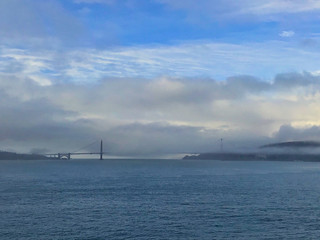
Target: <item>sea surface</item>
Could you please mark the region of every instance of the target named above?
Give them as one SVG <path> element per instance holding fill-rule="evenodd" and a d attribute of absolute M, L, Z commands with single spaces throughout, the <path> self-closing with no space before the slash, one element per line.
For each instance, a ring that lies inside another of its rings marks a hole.
<path fill-rule="evenodd" d="M 0 161 L 0 239 L 146 239 L 308 239 L 320 239 L 320 163 L 296 162 L 277 162 L 186 160 L 92 160 L 53 161 Z"/>

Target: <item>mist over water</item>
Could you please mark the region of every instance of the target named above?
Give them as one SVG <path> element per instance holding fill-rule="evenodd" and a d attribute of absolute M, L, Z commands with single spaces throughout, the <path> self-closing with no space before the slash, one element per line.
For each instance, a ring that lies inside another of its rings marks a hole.
<path fill-rule="evenodd" d="M 232 162 L 193 160 L 73 160 L 69 161 L 0 161 L 0 206 L 0 239 L 267 239 L 318 239 L 320 235 L 319 229 L 320 209 L 319 203 L 320 189 L 320 164 L 303 162 Z"/>

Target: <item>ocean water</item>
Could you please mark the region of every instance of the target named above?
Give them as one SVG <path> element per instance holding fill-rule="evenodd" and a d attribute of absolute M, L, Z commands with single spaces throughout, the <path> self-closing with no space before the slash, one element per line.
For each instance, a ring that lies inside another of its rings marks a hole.
<path fill-rule="evenodd" d="M 182 160 L 72 160 L 68 161 L 0 161 L 0 239 L 147 239 L 297 239 L 320 239 L 320 163 L 294 162 L 265 162 Z"/>

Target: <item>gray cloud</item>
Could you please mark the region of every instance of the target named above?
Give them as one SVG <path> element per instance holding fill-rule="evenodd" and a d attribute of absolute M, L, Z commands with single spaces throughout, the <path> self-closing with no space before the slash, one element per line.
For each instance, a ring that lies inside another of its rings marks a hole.
<path fill-rule="evenodd" d="M 106 132 L 106 135 L 110 137 L 114 141 L 106 140 L 106 147 L 112 150 L 113 154 L 128 156 L 132 155 L 151 156 L 164 156 L 170 154 L 188 154 L 215 151 L 220 151 L 220 138 L 224 137 L 224 150 L 229 151 L 253 151 L 257 149 L 260 143 L 264 143 L 270 139 L 259 136 L 248 136 L 245 131 L 234 133 L 217 129 L 207 129 L 202 127 L 182 126 L 177 126 L 166 123 L 159 123 L 155 122 L 150 124 L 146 124 L 134 123 L 113 128 Z"/>
<path fill-rule="evenodd" d="M 113 128 L 106 132 L 107 136 L 109 136 L 111 140 L 107 141 L 107 147 L 114 149 L 115 154 L 122 155 L 130 155 L 134 154 L 149 155 L 156 154 L 160 155 L 173 153 L 198 152 L 204 151 L 204 149 L 213 148 L 211 139 L 202 131 L 206 131 L 199 127 L 178 126 L 174 126 L 164 123 L 156 123 L 146 124 L 134 123 L 132 124 L 124 125 Z"/>
<path fill-rule="evenodd" d="M 319 117 L 316 111 L 319 92 L 319 78 L 309 73 L 292 73 L 277 75 L 273 82 L 266 82 L 251 76 L 235 76 L 222 81 L 216 81 L 212 79 L 177 79 L 173 78 L 147 79 L 105 79 L 95 84 L 61 83 L 41 86 L 33 80 L 9 73 L 0 75 L 0 82 L 0 149 L 12 149 L 27 152 L 31 149 L 47 149 L 53 151 L 72 151 L 100 138 L 104 139 L 106 151 L 114 155 L 127 155 L 136 156 L 140 155 L 157 156 L 164 154 L 187 152 L 205 152 L 219 149 L 219 139 L 224 137 L 226 149 L 239 150 L 254 149 L 260 145 L 277 140 L 301 139 L 312 140 L 319 137 L 317 123 Z M 309 130 L 300 130 L 313 123 L 315 127 Z M 285 124 L 299 125 L 301 128 L 284 127 Z"/>
<path fill-rule="evenodd" d="M 273 84 L 275 88 L 286 89 L 290 88 L 308 86 L 310 85 L 318 87 L 320 86 L 320 77 L 318 76 L 313 75 L 307 72 L 303 72 L 305 73 L 291 73 L 279 74 L 275 77 L 274 84 Z"/>
<path fill-rule="evenodd" d="M 242 75 L 244 76 L 236 76 L 228 78 L 225 83 L 224 90 L 226 95 L 230 95 L 231 98 L 235 98 L 237 96 L 241 97 L 246 94 L 254 93 L 258 93 L 268 91 L 272 89 L 272 84 L 259 80 L 259 79 L 252 76 L 248 76 Z"/>
<path fill-rule="evenodd" d="M 274 136 L 276 140 L 281 141 L 297 141 L 314 140 L 319 141 L 320 139 L 320 126 L 313 126 L 301 128 L 296 128 L 290 125 L 282 125 L 278 131 L 274 133 Z"/>
<path fill-rule="evenodd" d="M 78 115 L 71 111 L 66 111 L 52 103 L 47 99 L 40 98 L 26 101 L 22 101 L 16 98 L 7 96 L 2 93 L 1 98 L 0 109 L 1 113 L 0 126 L 0 142 L 14 142 L 23 147 L 23 149 L 32 147 L 54 149 L 60 148 L 60 150 L 75 146 L 84 138 L 91 139 L 95 133 L 91 123 L 83 121 L 73 121 L 67 119 Z M 73 141 L 76 139 L 81 139 L 79 140 Z"/>

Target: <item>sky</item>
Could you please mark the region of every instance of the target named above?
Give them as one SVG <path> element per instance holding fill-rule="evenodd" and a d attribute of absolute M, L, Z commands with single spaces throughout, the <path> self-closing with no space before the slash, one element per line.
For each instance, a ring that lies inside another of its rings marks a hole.
<path fill-rule="evenodd" d="M 229 151 L 255 151 L 260 145 L 283 141 L 308 140 L 320 141 L 320 28 L 320 2 L 316 0 L 174 0 L 0 0 L 0 149 L 7 151 L 42 153 L 69 152 L 103 138 L 105 150 L 112 156 L 132 156 L 159 157 L 174 154 L 195 153 L 216 151 L 220 150 L 220 139 L 223 138 L 224 148 Z"/>

